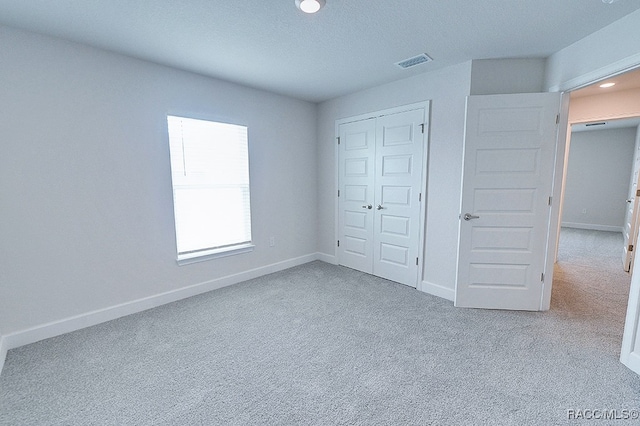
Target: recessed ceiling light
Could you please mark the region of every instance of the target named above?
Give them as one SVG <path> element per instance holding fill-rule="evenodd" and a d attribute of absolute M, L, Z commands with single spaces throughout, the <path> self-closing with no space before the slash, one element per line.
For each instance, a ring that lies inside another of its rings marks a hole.
<path fill-rule="evenodd" d="M 296 7 L 303 12 L 310 14 L 318 12 L 327 2 L 324 0 L 295 0 Z"/>
<path fill-rule="evenodd" d="M 600 85 L 599 87 L 602 88 L 607 88 L 612 87 L 617 83 L 613 82 L 608 82 L 610 83 L 605 83 Z"/>

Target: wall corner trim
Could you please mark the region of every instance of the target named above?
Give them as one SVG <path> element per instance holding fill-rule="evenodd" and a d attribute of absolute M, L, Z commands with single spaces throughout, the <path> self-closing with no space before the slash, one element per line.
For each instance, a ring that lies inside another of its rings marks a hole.
<path fill-rule="evenodd" d="M 437 284 L 425 281 L 422 281 L 420 290 L 424 292 L 453 302 L 455 298 L 455 289 L 450 288 Z"/>
<path fill-rule="evenodd" d="M 4 336 L 0 335 L 0 373 L 1 375 L 2 371 L 5 361 L 8 350 L 8 349 L 5 344 L 5 341 Z"/>
<path fill-rule="evenodd" d="M 8 351 L 15 348 L 74 331 L 140 312 L 211 291 L 232 285 L 262 276 L 318 260 L 322 260 L 319 253 L 311 254 L 264 266 L 227 276 L 140 299 L 44 324 L 5 335 L 0 337 L 0 374 Z"/>
<path fill-rule="evenodd" d="M 331 255 L 323 253 L 317 253 L 317 260 L 318 260 L 334 265 L 338 265 L 337 257 L 335 255 Z"/>

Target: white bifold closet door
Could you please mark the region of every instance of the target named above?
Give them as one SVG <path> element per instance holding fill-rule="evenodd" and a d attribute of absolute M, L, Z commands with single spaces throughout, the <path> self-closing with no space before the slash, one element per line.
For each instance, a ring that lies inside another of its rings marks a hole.
<path fill-rule="evenodd" d="M 413 287 L 417 286 L 419 262 L 420 220 L 422 197 L 421 191 L 425 140 L 425 108 L 412 110 L 341 124 L 339 130 L 339 221 L 338 260 L 339 264 Z"/>

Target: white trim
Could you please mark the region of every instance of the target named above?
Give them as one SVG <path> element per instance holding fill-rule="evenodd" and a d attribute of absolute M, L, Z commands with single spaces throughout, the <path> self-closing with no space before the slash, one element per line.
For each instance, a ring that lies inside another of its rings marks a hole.
<path fill-rule="evenodd" d="M 5 355 L 8 350 L 67 333 L 139 312 L 221 288 L 317 260 L 320 256 L 316 253 L 299 257 L 242 272 L 152 296 L 59 320 L 2 336 L 0 343 L 0 354 L 3 364 Z"/>
<path fill-rule="evenodd" d="M 640 53 L 625 58 L 608 65 L 579 76 L 571 79 L 549 88 L 548 91 L 551 92 L 573 91 L 590 85 L 604 79 L 610 78 L 634 69 L 640 65 Z"/>
<path fill-rule="evenodd" d="M 421 169 L 422 176 L 420 189 L 422 196 L 419 223 L 419 232 L 418 253 L 419 263 L 415 282 L 416 288 L 420 289 L 421 281 L 423 276 L 424 260 L 425 232 L 427 220 L 426 218 L 428 197 L 428 188 L 427 183 L 429 171 L 428 168 L 430 147 L 431 123 L 431 100 L 429 99 L 423 101 L 389 108 L 335 120 L 335 125 L 334 134 L 336 139 L 340 136 L 339 129 L 342 124 L 359 121 L 415 110 L 422 109 L 424 113 L 424 138 L 422 170 Z M 337 198 L 337 193 L 340 187 L 339 164 L 339 148 L 337 143 L 334 143 L 334 157 L 335 195 L 334 214 L 334 242 L 339 241 L 340 229 L 340 220 L 339 201 Z M 339 254 L 336 243 L 334 247 L 335 264 L 339 265 Z"/>
<path fill-rule="evenodd" d="M 624 359 L 622 355 L 620 361 L 628 368 L 637 374 L 640 374 L 640 356 L 639 354 L 635 352 L 630 352 Z"/>
<path fill-rule="evenodd" d="M 634 372 L 640 375 L 640 359 L 636 358 L 633 351 L 638 324 L 640 320 L 640 295 L 635 289 L 634 282 L 639 279 L 637 273 L 631 273 L 632 284 L 628 304 L 620 355 L 620 361 Z M 615 76 L 640 67 L 640 52 L 608 65 L 566 81 L 556 86 L 550 87 L 547 91 L 572 91 L 587 86 L 603 79 Z M 559 188 L 554 188 L 554 198 L 563 201 L 561 195 L 564 191 L 563 180 L 566 176 L 566 168 L 567 160 L 566 155 L 563 162 L 557 160 L 555 172 L 557 177 L 554 185 L 559 184 Z M 550 286 L 546 285 L 541 303 L 543 311 L 550 306 L 551 290 L 553 283 L 553 262 L 548 261 L 546 265 L 551 267 L 545 272 L 550 275 Z M 568 154 L 567 150 L 569 137 L 567 136 L 564 141 L 559 140 L 556 149 L 557 156 Z M 560 222 L 561 212 L 559 208 L 554 207 L 550 220 L 551 224 Z M 561 117 L 561 123 L 568 125 L 568 115 Z M 550 260 L 551 245 L 547 246 L 549 258 Z M 555 248 L 557 253 L 557 245 Z"/>
<path fill-rule="evenodd" d="M 8 350 L 8 347 L 6 347 L 4 336 L 0 335 L 0 375 L 2 372 Z"/>
<path fill-rule="evenodd" d="M 455 289 L 451 288 L 445 287 L 441 285 L 425 281 L 422 280 L 420 290 L 431 295 L 439 297 L 453 302 L 455 298 Z"/>
<path fill-rule="evenodd" d="M 334 255 L 327 254 L 323 253 L 317 253 L 316 256 L 317 256 L 317 260 L 334 265 L 338 265 L 337 257 Z"/>
<path fill-rule="evenodd" d="M 568 222 L 562 222 L 562 227 L 581 229 L 590 230 L 605 231 L 612 232 L 616 232 L 623 233 L 623 227 L 621 226 L 603 225 L 582 223 Z"/>
<path fill-rule="evenodd" d="M 620 354 L 620 362 L 637 374 L 640 374 L 640 358 L 638 352 L 635 350 L 638 336 L 638 329 L 640 318 L 640 273 L 632 274 L 626 315 Z M 634 258 L 634 262 L 639 260 L 640 255 L 637 250 Z"/>
<path fill-rule="evenodd" d="M 545 250 L 545 260 L 543 272 L 545 278 L 542 285 L 542 292 L 540 298 L 540 311 L 546 311 L 550 309 L 553 283 L 554 267 L 557 256 L 557 251 L 560 233 L 561 214 L 564 201 L 564 185 L 566 178 L 566 171 L 568 163 L 568 146 L 570 139 L 570 135 L 568 121 L 570 97 L 567 93 L 562 93 L 559 109 L 559 119 L 556 134 L 552 188 L 551 189 L 552 203 L 548 218 L 547 238 Z"/>
<path fill-rule="evenodd" d="M 250 243 L 230 247 L 214 249 L 185 254 L 178 254 L 177 263 L 181 266 L 206 261 L 218 258 L 241 254 L 253 251 L 256 246 Z"/>

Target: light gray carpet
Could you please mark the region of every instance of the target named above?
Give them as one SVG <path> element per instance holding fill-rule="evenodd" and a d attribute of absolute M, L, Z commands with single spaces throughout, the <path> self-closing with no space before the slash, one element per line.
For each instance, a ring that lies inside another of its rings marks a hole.
<path fill-rule="evenodd" d="M 0 382 L 0 425 L 213 425 L 288 424 L 339 425 L 469 425 L 576 424 L 567 418 L 568 409 L 634 409 L 640 407 L 640 379 L 618 361 L 629 279 L 620 269 L 620 260 L 609 253 L 622 243 L 606 233 L 565 230 L 551 312 L 540 313 L 455 309 L 452 303 L 385 280 L 340 267 L 315 262 L 83 330 L 9 351 Z M 573 245 L 581 250 L 563 250 Z"/>

